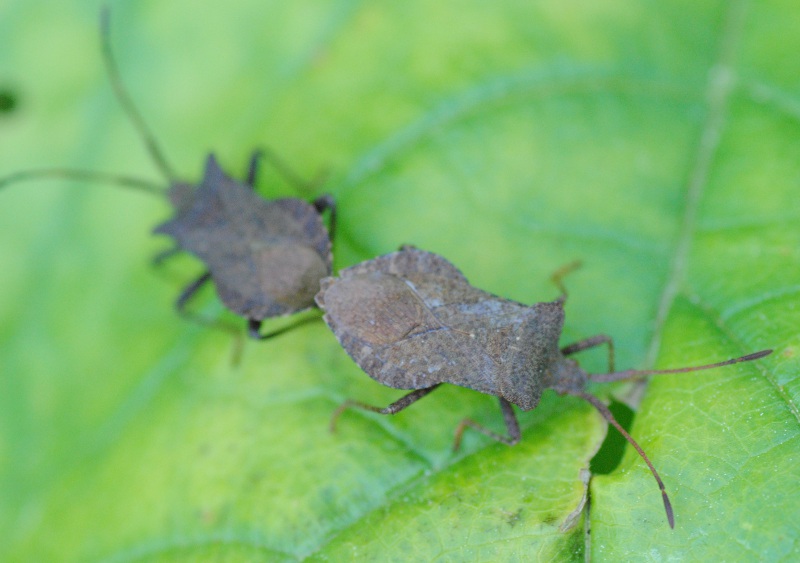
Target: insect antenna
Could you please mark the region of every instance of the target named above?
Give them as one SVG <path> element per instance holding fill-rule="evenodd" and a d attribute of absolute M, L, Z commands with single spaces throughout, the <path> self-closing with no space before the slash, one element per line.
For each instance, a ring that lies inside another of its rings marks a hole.
<path fill-rule="evenodd" d="M 40 178 L 53 178 L 73 180 L 81 182 L 92 182 L 110 184 L 116 184 L 123 187 L 163 196 L 165 191 L 163 187 L 157 184 L 137 178 L 126 176 L 105 173 L 62 168 L 45 168 L 18 172 L 0 179 L 0 188 L 20 181 L 33 180 Z"/>
<path fill-rule="evenodd" d="M 123 110 L 129 117 L 144 141 L 147 150 L 161 172 L 171 185 L 176 182 L 176 177 L 155 140 L 129 96 L 122 83 L 110 45 L 109 20 L 109 10 L 105 5 L 101 10 L 100 23 L 102 55 L 110 81 Z M 166 189 L 158 184 L 137 178 L 121 175 L 66 168 L 46 168 L 18 172 L 0 179 L 0 189 L 15 182 L 47 178 L 67 179 L 83 182 L 108 183 L 145 192 L 164 195 Z"/>
<path fill-rule="evenodd" d="M 154 136 L 150 131 L 140 113 L 133 102 L 123 84 L 112 51 L 110 41 L 110 13 L 107 6 L 102 6 L 100 18 L 101 48 L 104 62 L 113 89 L 124 111 L 128 115 L 144 142 L 147 150 L 162 173 L 171 184 L 177 182 L 177 177 L 168 163 Z"/>
<path fill-rule="evenodd" d="M 563 303 L 565 302 L 568 296 L 568 292 L 563 282 L 564 277 L 578 269 L 582 266 L 582 260 L 576 260 L 562 266 L 551 275 L 551 282 L 559 289 L 560 294 L 556 301 Z"/>
<path fill-rule="evenodd" d="M 679 368 L 658 370 L 627 370 L 603 374 L 589 374 L 589 380 L 595 382 L 612 382 L 640 376 L 682 373 L 710 369 L 759 359 L 771 354 L 773 350 L 767 349 L 717 363 Z M 594 396 L 581 390 L 573 390 L 567 392 L 585 400 L 595 407 L 606 420 L 615 427 L 626 440 L 633 446 L 649 467 L 661 491 L 667 517 L 670 527 L 674 529 L 674 516 L 671 504 L 663 483 L 657 471 L 643 450 L 638 444 L 619 423 L 604 403 Z"/>
<path fill-rule="evenodd" d="M 657 483 L 661 492 L 668 521 L 670 527 L 674 529 L 674 515 L 671 503 L 667 494 L 664 484 L 655 468 L 644 451 L 638 444 L 614 417 L 612 413 L 605 404 L 601 402 L 598 398 L 586 392 L 580 391 L 570 393 L 585 400 L 595 407 L 606 420 L 615 427 L 626 440 L 632 445 L 647 464 Z"/>
<path fill-rule="evenodd" d="M 589 374 L 589 380 L 593 382 L 610 382 L 633 378 L 639 376 L 682 373 L 710 369 L 760 359 L 772 353 L 772 349 L 767 349 L 739 357 L 716 363 L 704 365 L 670 369 L 654 370 L 626 370 L 617 372 L 602 374 Z"/>

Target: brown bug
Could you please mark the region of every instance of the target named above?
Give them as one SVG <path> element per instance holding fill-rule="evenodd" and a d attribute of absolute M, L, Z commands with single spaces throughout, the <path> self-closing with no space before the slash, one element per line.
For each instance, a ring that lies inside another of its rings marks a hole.
<path fill-rule="evenodd" d="M 520 428 L 511 404 L 526 410 L 535 409 L 544 390 L 550 388 L 561 394 L 571 394 L 586 400 L 635 448 L 649 467 L 661 490 L 669 525 L 674 528 L 673 511 L 662 480 L 646 454 L 599 399 L 584 390 L 588 382 L 610 382 L 651 374 L 680 373 L 718 367 L 761 358 L 772 352 L 765 350 L 715 364 L 666 370 L 628 370 L 615 372 L 613 366 L 613 345 L 610 336 L 600 335 L 560 348 L 558 342 L 563 327 L 565 291 L 560 283 L 562 272 L 553 278 L 562 289 L 562 296 L 554 301 L 526 305 L 501 298 L 471 286 L 461 272 L 441 256 L 410 247 L 403 247 L 400 251 L 373 259 L 341 271 L 339 278 L 324 278 L 316 302 L 325 312 L 324 319 L 346 351 L 370 377 L 390 387 L 414 390 L 384 409 L 355 401 L 347 401 L 336 411 L 331 422 L 331 430 L 344 410 L 354 407 L 383 414 L 395 414 L 433 391 L 443 383 L 450 383 L 498 397 L 509 436 L 500 435 L 466 418 L 460 423 L 455 434 L 454 449 L 458 449 L 464 431 L 468 426 L 504 444 L 513 445 L 520 440 Z M 608 344 L 610 371 L 605 374 L 587 374 L 569 355 L 602 344 Z"/>
<path fill-rule="evenodd" d="M 66 169 L 45 169 L 20 172 L 0 180 L 0 187 L 14 182 L 45 177 L 66 178 L 81 181 L 110 183 L 167 197 L 174 209 L 174 217 L 155 228 L 153 232 L 169 235 L 176 241 L 176 247 L 156 256 L 156 264 L 182 251 L 192 253 L 205 264 L 207 271 L 184 289 L 176 300 L 176 308 L 180 314 L 205 323 L 209 322 L 188 313 L 185 307 L 193 295 L 207 282 L 214 281 L 218 296 L 227 308 L 248 320 L 248 330 L 251 337 L 262 339 L 284 332 L 288 327 L 265 335 L 259 334 L 263 319 L 290 314 L 314 307 L 314 296 L 319 288 L 319 280 L 332 273 L 331 239 L 335 226 L 335 204 L 331 195 L 323 195 L 310 203 L 297 198 L 266 200 L 253 191 L 260 157 L 268 158 L 294 185 L 306 185 L 280 160 L 269 151 L 254 151 L 244 183 L 234 180 L 222 171 L 213 155 L 208 156 L 202 181 L 197 186 L 178 180 L 123 85 L 110 47 L 108 10 L 101 10 L 101 43 L 104 63 L 117 98 L 142 138 L 148 152 L 168 183 L 166 188 L 141 179 L 97 172 Z M 321 214 L 330 209 L 329 231 L 324 225 Z"/>

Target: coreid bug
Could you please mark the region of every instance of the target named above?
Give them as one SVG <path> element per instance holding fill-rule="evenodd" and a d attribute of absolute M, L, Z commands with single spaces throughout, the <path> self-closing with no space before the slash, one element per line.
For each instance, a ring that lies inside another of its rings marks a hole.
<path fill-rule="evenodd" d="M 441 256 L 404 246 L 400 251 L 370 260 L 341 271 L 339 277 L 323 279 L 316 301 L 324 313 L 324 319 L 348 354 L 371 377 L 389 387 L 414 390 L 384 409 L 352 400 L 344 403 L 335 413 L 331 423 L 331 430 L 344 410 L 354 407 L 383 414 L 395 414 L 433 391 L 443 383 L 449 383 L 498 397 L 509 436 L 499 435 L 469 419 L 463 419 L 456 431 L 454 449 L 458 449 L 464 430 L 469 427 L 505 444 L 514 445 L 520 440 L 520 428 L 511 404 L 526 410 L 535 409 L 544 390 L 550 388 L 561 394 L 570 394 L 586 400 L 636 449 L 650 469 L 661 491 L 669 524 L 674 528 L 673 510 L 661 478 L 643 450 L 616 420 L 604 403 L 584 390 L 588 382 L 610 382 L 646 375 L 687 372 L 713 368 L 761 358 L 772 352 L 765 350 L 715 364 L 664 370 L 628 370 L 603 374 L 587 374 L 569 355 L 602 344 L 609 345 L 609 363 L 613 364 L 612 338 L 600 335 L 560 348 L 558 344 L 563 325 L 565 292 L 555 301 L 526 305 L 498 297 L 471 286 L 461 272 Z"/>
<path fill-rule="evenodd" d="M 80 181 L 109 183 L 167 197 L 174 209 L 173 218 L 155 228 L 154 232 L 171 236 L 176 241 L 176 247 L 156 257 L 157 263 L 182 251 L 192 253 L 204 263 L 207 271 L 184 289 L 176 301 L 177 312 L 203 322 L 209 322 L 187 313 L 186 304 L 206 282 L 213 281 L 219 298 L 228 309 L 247 320 L 249 335 L 260 340 L 284 332 L 286 328 L 262 335 L 259 330 L 264 319 L 291 314 L 313 307 L 320 280 L 331 273 L 332 264 L 331 241 L 335 226 L 335 204 L 331 195 L 323 195 L 310 203 L 297 198 L 266 200 L 253 191 L 259 159 L 266 156 L 293 184 L 303 184 L 296 175 L 271 152 L 255 151 L 251 158 L 245 183 L 232 179 L 221 170 L 213 154 L 207 157 L 203 179 L 197 186 L 178 180 L 122 83 L 110 46 L 108 10 L 101 12 L 101 43 L 104 63 L 117 98 L 139 134 L 156 166 L 168 181 L 166 188 L 141 179 L 97 172 L 66 169 L 44 169 L 20 172 L 0 180 L 0 187 L 19 181 L 48 177 L 65 178 Z M 330 209 L 329 230 L 323 224 L 322 213 Z"/>

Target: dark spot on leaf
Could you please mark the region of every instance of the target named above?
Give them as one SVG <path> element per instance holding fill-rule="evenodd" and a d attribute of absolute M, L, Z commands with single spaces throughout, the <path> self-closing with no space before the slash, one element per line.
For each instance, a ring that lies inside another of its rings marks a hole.
<path fill-rule="evenodd" d="M 0 87 L 0 114 L 5 114 L 12 113 L 16 108 L 18 104 L 18 95 L 10 89 Z"/>
<path fill-rule="evenodd" d="M 591 474 L 609 474 L 619 465 L 627 443 L 625 439 L 611 427 L 600 449 L 591 461 L 590 466 Z M 616 401 L 612 401 L 609 407 L 617 421 L 627 430 L 630 430 L 634 414 L 632 410 L 626 405 Z"/>
<path fill-rule="evenodd" d="M 555 514 L 546 514 L 542 519 L 543 523 L 550 526 L 555 525 L 559 522 L 559 515 Z"/>
<path fill-rule="evenodd" d="M 514 512 L 510 512 L 503 510 L 502 512 L 503 518 L 508 525 L 513 528 L 520 520 L 521 513 L 523 509 L 519 508 Z"/>
<path fill-rule="evenodd" d="M 258 485 L 266 477 L 266 473 L 263 471 L 255 471 L 250 474 L 247 480 L 250 485 L 253 486 Z"/>

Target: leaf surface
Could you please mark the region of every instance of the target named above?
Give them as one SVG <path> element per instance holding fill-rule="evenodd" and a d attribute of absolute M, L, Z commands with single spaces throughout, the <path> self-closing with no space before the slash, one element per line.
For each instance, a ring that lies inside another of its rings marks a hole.
<path fill-rule="evenodd" d="M 392 418 L 347 411 L 334 436 L 326 429 L 337 404 L 349 397 L 384 406 L 402 394 L 374 383 L 351 362 L 322 323 L 310 323 L 268 343 L 247 343 L 236 366 L 231 335 L 182 321 L 171 308 L 180 289 L 203 270 L 188 256 L 155 270 L 148 260 L 169 244 L 149 231 L 169 215 L 165 202 L 120 189 L 60 180 L 30 181 L 0 190 L 0 556 L 6 561 L 363 560 L 664 560 L 797 560 L 800 513 L 796 466 L 800 457 L 800 235 L 797 196 L 800 179 L 800 91 L 795 64 L 800 45 L 800 19 L 792 2 L 473 2 L 323 2 L 194 4 L 178 0 L 169 3 L 112 5 L 112 41 L 123 79 L 177 172 L 188 180 L 199 181 L 206 154 L 213 149 L 227 172 L 243 177 L 251 150 L 268 145 L 307 179 L 327 170 L 324 188 L 338 197 L 339 213 L 334 263 L 338 269 L 409 244 L 445 255 L 479 288 L 522 302 L 550 300 L 558 294 L 547 278 L 560 266 L 579 258 L 584 267 L 569 277 L 564 344 L 602 332 L 614 336 L 619 367 L 669 367 L 707 363 L 770 347 L 776 352 L 763 360 L 710 372 L 656 377 L 645 389 L 632 385 L 597 385 L 592 391 L 638 403 L 632 431 L 663 477 L 676 511 L 676 529 L 669 530 L 652 475 L 630 447 L 613 473 L 591 477 L 589 508 L 582 510 L 588 464 L 605 436 L 605 422 L 586 404 L 547 392 L 539 409 L 520 415 L 524 439 L 512 449 L 467 432 L 462 452 L 450 453 L 453 431 L 464 416 L 500 430 L 502 423 L 496 399 L 449 386 Z M 100 57 L 96 7 L 72 1 L 56 5 L 39 0 L 0 7 L 0 90 L 16 94 L 16 108 L 0 115 L 0 174 L 44 166 L 70 166 L 162 180 L 109 88 Z M 265 164 L 257 186 L 266 197 L 297 194 L 280 174 Z M 237 323 L 207 290 L 195 305 L 204 314 Z M 592 371 L 606 370 L 604 351 L 582 353 L 580 362 Z"/>

